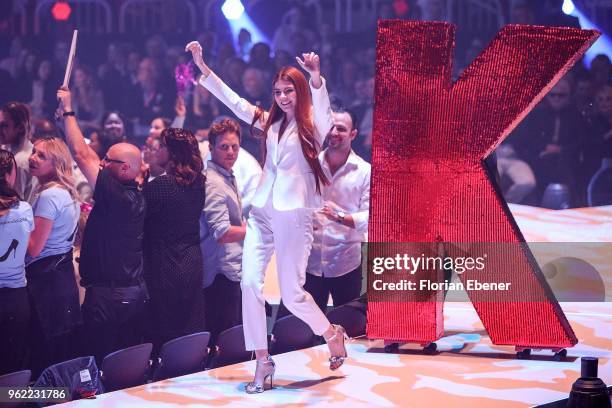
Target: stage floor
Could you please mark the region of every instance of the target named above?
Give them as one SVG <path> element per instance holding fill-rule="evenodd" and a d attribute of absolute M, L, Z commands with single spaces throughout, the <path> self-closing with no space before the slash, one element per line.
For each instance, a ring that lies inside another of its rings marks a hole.
<path fill-rule="evenodd" d="M 580 356 L 599 357 L 599 375 L 608 385 L 612 384 L 612 303 L 566 303 L 562 305 L 579 340 L 576 346 L 568 350 L 568 357 L 562 362 L 554 361 L 551 351 L 533 352 L 532 360 L 517 360 L 512 347 L 492 345 L 470 303 L 456 303 L 445 305 L 445 336 L 438 341 L 439 355 L 424 355 L 416 345 L 403 345 L 397 354 L 384 354 L 382 341 L 354 340 L 349 344 L 349 358 L 341 369 L 335 372 L 329 370 L 326 362 L 328 355 L 326 345 L 275 356 L 277 367 L 274 390 L 254 395 L 244 394 L 244 383 L 250 380 L 254 371 L 254 361 L 234 365 L 98 396 L 96 400 L 84 400 L 70 403 L 82 407 L 158 407 L 207 405 L 235 407 L 271 406 L 302 407 L 308 406 L 327 407 L 359 407 L 390 406 L 413 407 L 519 407 L 532 406 L 566 398 L 573 383 L 580 373 Z"/>

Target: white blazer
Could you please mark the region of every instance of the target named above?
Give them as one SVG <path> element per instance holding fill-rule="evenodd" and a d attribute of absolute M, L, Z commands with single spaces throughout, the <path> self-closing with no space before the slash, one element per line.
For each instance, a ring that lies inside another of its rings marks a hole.
<path fill-rule="evenodd" d="M 261 208 L 265 206 L 270 194 L 273 194 L 273 206 L 275 210 L 283 211 L 301 208 L 320 208 L 322 204 L 321 197 L 316 191 L 315 176 L 303 154 L 298 135 L 297 124 L 294 119 L 288 125 L 279 143 L 279 135 L 280 121 L 273 124 L 269 129 L 266 143 L 267 153 L 264 168 L 251 204 L 255 207 Z M 210 91 L 213 95 L 233 111 L 236 116 L 250 125 L 253 119 L 256 107 L 240 97 L 212 72 L 208 77 L 200 80 L 200 84 Z M 333 126 L 333 121 L 329 99 L 324 78 L 322 78 L 322 86 L 317 90 L 310 84 L 313 106 L 314 136 L 321 146 L 327 134 Z M 259 121 L 254 125 L 261 129 Z"/>

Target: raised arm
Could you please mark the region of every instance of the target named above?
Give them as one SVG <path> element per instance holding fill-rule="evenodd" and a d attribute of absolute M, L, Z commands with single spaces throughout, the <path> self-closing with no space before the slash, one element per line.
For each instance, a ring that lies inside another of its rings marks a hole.
<path fill-rule="evenodd" d="M 67 144 L 73 153 L 74 159 L 90 185 L 94 190 L 100 167 L 100 159 L 90 146 L 86 143 L 77 121 L 76 117 L 72 114 L 67 116 L 63 115 Z M 71 101 L 71 93 L 67 87 L 63 87 L 58 90 L 57 95 L 58 99 L 61 103 L 60 108 L 61 113 L 73 112 Z"/>
<path fill-rule="evenodd" d="M 333 126 L 333 120 L 329 97 L 324 79 L 320 73 L 320 60 L 317 54 L 312 52 L 303 54 L 303 60 L 296 56 L 297 62 L 303 69 L 309 73 L 310 78 L 309 82 L 312 96 L 313 112 L 313 121 L 314 125 L 317 130 L 316 135 L 318 141 L 322 146 L 326 136 Z"/>
<path fill-rule="evenodd" d="M 197 41 L 193 41 L 186 45 L 186 50 L 192 53 L 194 63 L 199 68 L 202 74 L 198 83 L 211 92 L 214 96 L 231 110 L 237 117 L 250 125 L 253 120 L 257 108 L 246 100 L 238 95 L 221 80 L 205 63 L 202 56 L 202 47 Z M 254 125 L 261 129 L 261 120 Z"/>

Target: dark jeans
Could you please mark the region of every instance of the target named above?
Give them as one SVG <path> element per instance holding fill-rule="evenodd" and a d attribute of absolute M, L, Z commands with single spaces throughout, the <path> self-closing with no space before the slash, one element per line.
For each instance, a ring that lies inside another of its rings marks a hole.
<path fill-rule="evenodd" d="M 27 290 L 24 286 L 23 288 L 0 288 L 0 375 L 20 370 L 25 368 L 25 358 L 27 350 L 28 338 L 28 332 L 30 320 L 30 307 L 28 297 Z"/>
<path fill-rule="evenodd" d="M 75 276 L 71 250 L 66 254 L 48 256 L 31 263 L 26 267 L 27 287 L 31 309 L 29 341 L 31 349 L 30 364 L 33 378 L 37 377 L 46 367 L 74 357 L 77 344 L 76 333 L 82 322 L 78 291 Z"/>
<path fill-rule="evenodd" d="M 218 274 L 211 285 L 203 290 L 204 297 L 206 318 L 205 317 L 207 331 L 211 332 L 211 346 L 215 345 L 218 336 L 222 331 L 242 323 L 242 305 L 240 282 L 235 282 L 230 280 L 222 274 Z"/>
<path fill-rule="evenodd" d="M 148 293 L 144 283 L 138 286 L 112 288 L 108 287 L 88 287 L 82 307 L 85 331 L 84 336 L 88 354 L 94 355 L 99 365 L 104 357 L 114 351 L 141 343 L 146 323 L 146 312 L 148 300 Z"/>
<path fill-rule="evenodd" d="M 361 265 L 354 270 L 342 276 L 329 278 L 327 277 L 321 277 L 306 273 L 306 279 L 304 289 L 311 294 L 313 298 L 321 310 L 325 313 L 327 308 L 327 302 L 331 293 L 334 308 L 359 298 L 362 284 L 362 274 Z M 277 315 L 277 319 L 290 313 L 281 301 Z"/>

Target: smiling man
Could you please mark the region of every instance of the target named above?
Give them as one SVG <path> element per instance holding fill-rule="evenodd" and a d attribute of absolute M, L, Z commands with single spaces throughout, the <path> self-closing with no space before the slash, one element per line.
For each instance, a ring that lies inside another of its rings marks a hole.
<path fill-rule="evenodd" d="M 359 132 L 355 127 L 355 114 L 343 109 L 335 109 L 333 113 L 333 126 L 327 137 L 328 147 L 319 154 L 319 160 L 330 185 L 322 187 L 324 206 L 315 216 L 312 248 L 309 258 L 304 289 L 310 293 L 319 307 L 325 312 L 330 294 L 335 308 L 359 297 L 362 285 L 361 260 L 361 243 L 367 240 L 366 236 L 368 227 L 371 166 L 352 150 L 351 144 Z M 289 313 L 283 305 L 279 311 L 278 317 Z"/>

